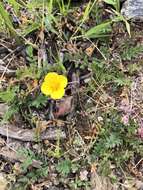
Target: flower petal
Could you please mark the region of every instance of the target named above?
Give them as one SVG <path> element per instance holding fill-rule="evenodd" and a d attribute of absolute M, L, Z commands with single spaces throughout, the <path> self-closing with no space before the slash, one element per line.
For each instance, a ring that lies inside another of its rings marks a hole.
<path fill-rule="evenodd" d="M 59 75 L 58 78 L 59 78 L 60 86 L 64 88 L 67 86 L 68 82 L 67 77 L 63 76 L 64 75 Z"/>
<path fill-rule="evenodd" d="M 46 95 L 47 95 L 47 96 L 51 94 L 52 90 L 51 89 L 47 84 L 46 82 L 43 82 L 41 86 L 41 92 Z"/>
<path fill-rule="evenodd" d="M 65 89 L 63 88 L 58 89 L 60 90 L 55 91 L 50 94 L 52 99 L 60 99 L 64 96 L 65 92 Z"/>
<path fill-rule="evenodd" d="M 44 80 L 45 82 L 50 83 L 58 79 L 58 74 L 55 72 L 50 72 L 45 76 Z"/>

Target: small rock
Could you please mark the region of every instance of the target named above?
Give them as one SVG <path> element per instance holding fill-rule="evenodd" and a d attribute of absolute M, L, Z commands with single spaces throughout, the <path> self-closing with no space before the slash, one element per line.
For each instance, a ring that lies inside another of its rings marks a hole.
<path fill-rule="evenodd" d="M 139 21 L 143 21 L 143 0 L 127 0 L 123 5 L 121 12 L 122 14 L 123 15 L 129 19 L 137 20 Z"/>
<path fill-rule="evenodd" d="M 87 181 L 88 179 L 87 174 L 88 176 L 88 171 L 87 170 L 84 170 L 80 171 L 80 180 L 83 181 Z"/>

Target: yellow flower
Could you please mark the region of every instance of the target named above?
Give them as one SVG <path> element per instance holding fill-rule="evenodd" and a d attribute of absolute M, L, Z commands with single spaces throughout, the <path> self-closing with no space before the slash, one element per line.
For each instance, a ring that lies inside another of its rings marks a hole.
<path fill-rule="evenodd" d="M 59 75 L 55 72 L 52 72 L 48 73 L 45 77 L 44 81 L 41 86 L 41 89 L 42 93 L 46 95 L 51 97 L 53 99 L 60 99 L 64 96 L 65 92 L 65 88 L 67 85 L 68 81 L 66 77 L 62 75 Z"/>

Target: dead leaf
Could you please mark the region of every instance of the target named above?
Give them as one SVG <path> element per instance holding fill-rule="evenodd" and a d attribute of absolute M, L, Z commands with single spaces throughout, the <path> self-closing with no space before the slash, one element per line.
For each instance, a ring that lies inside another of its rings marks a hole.
<path fill-rule="evenodd" d="M 18 175 L 22 172 L 21 170 L 21 166 L 19 162 L 16 162 L 13 167 L 14 172 L 17 176 Z"/>
<path fill-rule="evenodd" d="M 76 44 L 68 43 L 66 45 L 66 49 L 70 50 L 68 51 L 74 54 L 75 54 L 79 51 L 78 50 L 76 46 Z"/>
<path fill-rule="evenodd" d="M 36 124 L 35 133 L 38 135 L 42 132 L 46 130 L 47 128 L 51 126 L 51 123 L 47 121 L 43 120 L 37 120 L 35 124 Z"/>
<path fill-rule="evenodd" d="M 43 29 L 44 28 L 42 28 L 38 35 L 38 36 L 42 43 L 44 41 L 45 35 Z"/>
<path fill-rule="evenodd" d="M 22 25 L 24 25 L 28 23 L 28 19 L 26 15 L 22 15 L 20 18 L 21 23 L 22 21 Z"/>
<path fill-rule="evenodd" d="M 88 47 L 88 49 L 87 47 L 85 51 L 88 56 L 91 57 L 95 49 L 95 46 L 92 45 Z"/>
<path fill-rule="evenodd" d="M 94 163 L 91 167 L 91 190 L 117 190 L 117 187 L 114 185 L 112 185 L 109 179 L 109 178 L 98 175 L 97 171 L 96 170 L 96 164 Z"/>
<path fill-rule="evenodd" d="M 138 134 L 143 140 L 143 127 L 139 127 L 141 128 L 138 128 Z"/>
<path fill-rule="evenodd" d="M 58 102 L 56 106 L 57 110 L 58 111 L 54 113 L 55 118 L 56 117 L 63 116 L 71 112 L 72 112 L 73 108 L 72 102 L 73 98 L 74 97 L 71 96 L 67 97 L 63 99 L 59 102 Z"/>

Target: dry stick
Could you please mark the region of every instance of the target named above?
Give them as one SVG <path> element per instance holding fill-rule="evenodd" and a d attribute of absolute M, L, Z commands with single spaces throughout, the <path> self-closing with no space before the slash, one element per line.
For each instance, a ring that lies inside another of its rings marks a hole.
<path fill-rule="evenodd" d="M 0 125 L 0 135 L 15 139 L 22 141 L 28 142 L 30 141 L 34 142 L 32 141 L 37 141 L 36 137 L 35 133 L 36 134 L 34 129 L 21 129 L 12 125 L 9 124 L 8 127 L 5 123 L 5 125 Z M 48 128 L 48 129 L 43 132 L 44 133 L 39 134 L 40 138 L 40 140 L 56 140 L 58 135 L 59 135 L 60 140 L 61 139 L 65 139 L 66 137 L 66 135 L 64 131 L 60 129 Z M 9 128 L 7 131 L 7 127 Z"/>
<path fill-rule="evenodd" d="M 1 44 L 2 43 L 6 43 L 10 45 L 11 45 L 11 42 L 9 42 L 3 39 L 0 39 Z"/>
<path fill-rule="evenodd" d="M 143 160 L 143 158 L 141 158 L 138 162 L 133 168 L 134 170 Z"/>
<path fill-rule="evenodd" d="M 14 58 L 14 54 L 11 59 L 9 61 L 5 68 L 5 69 L 2 74 L 0 80 L 2 80 L 7 70 L 9 65 L 13 59 Z"/>
<path fill-rule="evenodd" d="M 8 52 L 12 52 L 13 51 L 4 44 L 0 42 L 0 45 L 4 47 Z"/>
<path fill-rule="evenodd" d="M 23 45 L 21 46 L 19 48 L 19 46 L 15 49 L 13 50 L 2 59 L 2 61 L 6 60 L 8 57 L 17 52 L 20 52 L 24 46 Z"/>

